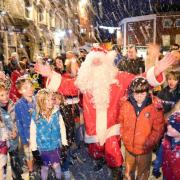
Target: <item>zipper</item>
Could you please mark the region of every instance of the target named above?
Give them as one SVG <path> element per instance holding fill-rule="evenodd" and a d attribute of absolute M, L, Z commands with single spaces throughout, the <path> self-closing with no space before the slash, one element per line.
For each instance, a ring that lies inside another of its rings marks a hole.
<path fill-rule="evenodd" d="M 133 136 L 133 152 L 134 150 L 134 145 L 135 135 L 137 122 L 137 118 L 136 116 L 135 126 Z"/>

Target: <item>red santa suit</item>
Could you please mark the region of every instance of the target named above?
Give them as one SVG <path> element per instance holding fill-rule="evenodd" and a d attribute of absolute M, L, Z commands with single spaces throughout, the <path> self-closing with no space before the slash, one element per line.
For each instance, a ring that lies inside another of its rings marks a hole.
<path fill-rule="evenodd" d="M 127 88 L 130 83 L 135 76 L 126 72 L 113 71 L 116 73 L 112 76 L 113 78 L 109 82 L 109 87 L 107 84 L 107 88 L 108 88 L 106 97 L 108 97 L 108 101 L 102 101 L 102 106 L 98 104 L 93 97 L 96 92 L 95 92 L 101 85 L 97 86 L 92 88 L 94 93 L 91 92 L 90 87 L 83 88 L 83 84 L 81 87 L 81 79 L 88 87 L 88 84 L 91 84 L 90 79 L 94 74 L 90 72 L 90 68 L 85 69 L 85 66 L 89 67 L 91 60 L 88 62 L 88 58 L 91 59 L 91 57 L 91 55 L 87 55 L 86 61 L 82 65 L 79 71 L 79 76 L 83 75 L 82 79 L 77 76 L 77 80 L 76 84 L 83 94 L 83 110 L 85 122 L 85 142 L 89 144 L 89 151 L 91 155 L 95 158 L 99 158 L 104 157 L 107 163 L 110 167 L 117 167 L 122 166 L 123 160 L 120 148 L 120 125 L 118 120 L 120 107 L 119 103 L 121 98 L 125 95 Z M 77 89 L 74 84 L 72 79 L 68 82 L 64 79 L 57 73 L 53 72 L 52 78 L 47 85 L 47 87 L 55 91 L 61 92 L 65 91 L 66 95 L 69 93 L 77 93 Z M 154 73 L 154 68 L 150 68 L 146 75 L 149 82 L 152 86 L 156 86 L 161 83 L 155 78 Z M 91 76 L 85 77 L 87 72 Z M 81 73 L 81 68 L 84 69 L 84 73 Z M 111 71 L 109 71 L 109 76 L 111 76 Z M 113 63 L 114 58 L 112 61 L 107 63 Z M 102 56 L 102 58 L 106 58 L 106 56 Z M 161 80 L 165 78 L 163 77 Z M 102 91 L 103 94 L 103 88 Z"/>

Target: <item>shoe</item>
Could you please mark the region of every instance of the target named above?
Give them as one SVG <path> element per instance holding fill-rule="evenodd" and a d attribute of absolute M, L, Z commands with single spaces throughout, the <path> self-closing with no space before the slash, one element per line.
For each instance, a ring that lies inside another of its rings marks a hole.
<path fill-rule="evenodd" d="M 29 180 L 34 180 L 35 179 L 35 175 L 34 172 L 29 172 Z"/>
<path fill-rule="evenodd" d="M 99 159 L 98 159 L 96 163 L 96 164 L 93 169 L 95 172 L 101 170 L 106 163 L 105 159 L 103 158 Z"/>
<path fill-rule="evenodd" d="M 68 170 L 63 172 L 64 176 L 64 179 L 66 180 L 70 180 L 71 178 L 71 172 Z"/>

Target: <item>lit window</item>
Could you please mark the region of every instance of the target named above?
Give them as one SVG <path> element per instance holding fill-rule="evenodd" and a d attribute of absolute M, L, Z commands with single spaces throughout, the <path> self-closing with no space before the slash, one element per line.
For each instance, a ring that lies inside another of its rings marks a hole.
<path fill-rule="evenodd" d="M 173 24 L 173 21 L 170 19 L 164 19 L 163 22 L 163 27 L 166 28 L 171 28 Z"/>
<path fill-rule="evenodd" d="M 44 12 L 42 7 L 40 6 L 38 6 L 38 21 L 41 22 L 44 20 Z"/>
<path fill-rule="evenodd" d="M 180 19 L 176 19 L 176 23 L 175 21 L 176 27 L 180 27 Z"/>

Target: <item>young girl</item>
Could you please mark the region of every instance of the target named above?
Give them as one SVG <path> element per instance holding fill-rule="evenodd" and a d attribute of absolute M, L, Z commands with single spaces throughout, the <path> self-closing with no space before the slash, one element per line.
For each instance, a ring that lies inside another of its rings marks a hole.
<path fill-rule="evenodd" d="M 32 151 L 38 149 L 40 153 L 40 156 L 43 162 L 43 164 L 41 167 L 41 176 L 42 180 L 46 180 L 48 177 L 48 173 L 49 165 L 50 167 L 51 165 L 55 172 L 56 176 L 57 179 L 61 179 L 60 155 L 60 152 L 61 144 L 66 145 L 67 145 L 66 134 L 66 132 L 63 120 L 61 115 L 59 111 L 54 107 L 53 94 L 52 92 L 46 89 L 41 89 L 43 90 L 38 91 L 36 98 L 36 110 L 37 111 L 33 112 L 30 130 L 30 139 Z"/>

